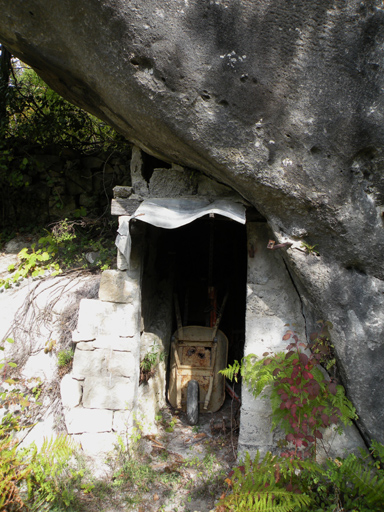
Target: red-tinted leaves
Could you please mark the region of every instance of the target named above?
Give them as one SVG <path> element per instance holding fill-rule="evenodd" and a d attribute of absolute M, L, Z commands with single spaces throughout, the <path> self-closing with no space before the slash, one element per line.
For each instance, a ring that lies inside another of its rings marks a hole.
<path fill-rule="evenodd" d="M 289 431 L 285 438 L 286 442 L 291 443 L 290 449 L 280 455 L 299 460 L 315 457 L 316 439 L 322 439 L 321 429 L 337 422 L 342 413 L 336 408 L 331 406 L 331 395 L 337 395 L 337 386 L 335 381 L 316 380 L 319 374 L 315 369 L 317 364 L 331 353 L 328 339 L 324 337 L 322 331 L 311 336 L 312 345 L 301 343 L 296 332 L 292 330 L 286 332 L 283 339 L 289 340 L 286 349 L 286 354 L 275 355 L 271 352 L 265 352 L 262 364 L 268 365 L 273 362 L 271 373 L 274 379 L 273 386 L 273 398 L 278 400 L 279 412 L 275 411 L 281 421 L 281 425 Z"/>
<path fill-rule="evenodd" d="M 302 365 L 306 366 L 308 363 L 308 356 L 306 354 L 302 353 L 299 354 L 299 359 Z"/>
<path fill-rule="evenodd" d="M 316 398 L 319 395 L 320 391 L 320 386 L 316 380 L 313 379 L 308 382 L 305 385 L 309 393 L 309 398 L 312 399 Z"/>
<path fill-rule="evenodd" d="M 339 420 L 339 416 L 335 414 L 333 414 L 330 416 L 330 420 L 331 424 L 337 424 Z"/>
<path fill-rule="evenodd" d="M 323 424 L 325 427 L 329 426 L 329 417 L 328 415 L 323 413 L 322 415 L 321 413 L 321 419 L 323 423 Z"/>

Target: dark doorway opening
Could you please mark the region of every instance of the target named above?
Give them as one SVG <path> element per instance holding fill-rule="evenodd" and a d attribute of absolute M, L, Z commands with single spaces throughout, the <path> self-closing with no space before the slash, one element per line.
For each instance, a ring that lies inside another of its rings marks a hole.
<path fill-rule="evenodd" d="M 146 245 L 142 285 L 142 310 L 144 331 L 154 333 L 162 340 L 164 352 L 169 356 L 171 348 L 170 344 L 172 335 L 177 329 L 174 296 L 177 296 L 183 325 L 210 327 L 212 320 L 212 306 L 216 308 L 215 314 L 219 315 L 225 295 L 228 295 L 219 328 L 228 337 L 228 363 L 232 364 L 234 360 L 240 361 L 243 356 L 245 339 L 246 290 L 247 270 L 247 238 L 245 225 L 215 214 L 214 218 L 206 216 L 184 226 L 174 229 L 165 229 L 146 224 L 144 239 Z M 241 395 L 241 380 L 235 387 L 236 394 Z M 166 394 L 168 391 L 169 377 L 167 375 L 166 386 Z M 212 288 L 216 299 L 212 301 Z"/>
<path fill-rule="evenodd" d="M 247 243 L 245 226 L 216 214 L 214 218 L 206 216 L 180 228 L 169 230 L 155 228 L 159 236 L 156 243 L 157 268 L 169 268 L 173 282 L 173 292 L 178 298 L 183 325 L 192 325 L 209 326 L 212 321 L 212 310 L 217 309 L 214 313 L 219 314 L 224 298 L 228 294 L 227 300 L 220 323 L 220 329 L 228 336 L 229 345 L 228 362 L 232 363 L 235 359 L 240 360 L 243 355 L 245 336 L 246 282 L 247 268 Z M 176 316 L 173 311 L 172 332 L 176 330 Z"/>

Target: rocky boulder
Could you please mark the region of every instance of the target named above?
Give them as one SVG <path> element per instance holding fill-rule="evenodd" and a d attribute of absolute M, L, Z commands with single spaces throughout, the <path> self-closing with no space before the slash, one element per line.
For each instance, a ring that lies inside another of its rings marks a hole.
<path fill-rule="evenodd" d="M 303 241 L 316 247 L 320 257 L 291 248 L 284 257 L 301 296 L 309 330 L 314 319 L 324 318 L 334 323 L 333 335 L 344 383 L 357 408 L 363 433 L 384 442 L 383 311 L 383 213 L 384 209 L 383 162 L 384 125 L 382 56 L 384 41 L 384 11 L 379 0 L 310 0 L 259 0 L 138 0 L 130 3 L 117 0 L 65 0 L 53 3 L 46 0 L 16 1 L 0 0 L 0 41 L 21 59 L 33 66 L 46 81 L 63 96 L 109 122 L 147 152 L 166 160 L 201 170 L 238 191 L 267 218 L 277 241 Z"/>

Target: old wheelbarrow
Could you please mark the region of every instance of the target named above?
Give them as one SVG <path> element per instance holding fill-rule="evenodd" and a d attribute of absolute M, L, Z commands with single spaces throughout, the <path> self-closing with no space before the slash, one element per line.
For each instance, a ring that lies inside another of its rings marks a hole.
<path fill-rule="evenodd" d="M 225 377 L 218 372 L 227 366 L 228 340 L 224 333 L 218 329 L 221 316 L 227 297 L 225 297 L 220 313 L 213 327 L 189 326 L 182 326 L 178 304 L 176 299 L 176 312 L 178 328 L 172 337 L 170 359 L 170 367 L 168 397 L 169 401 L 174 408 L 180 409 L 187 413 L 188 424 L 194 425 L 198 422 L 199 412 L 215 412 L 220 409 L 225 399 Z"/>

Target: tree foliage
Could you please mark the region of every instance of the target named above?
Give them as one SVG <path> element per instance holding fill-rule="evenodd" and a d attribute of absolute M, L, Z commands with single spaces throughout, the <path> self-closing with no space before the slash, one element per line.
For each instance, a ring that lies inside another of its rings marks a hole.
<path fill-rule="evenodd" d="M 75 155 L 79 162 L 83 156 L 105 154 L 105 160 L 118 149 L 124 151 L 129 147 L 125 139 L 108 125 L 100 120 L 68 102 L 47 86 L 41 78 L 34 71 L 15 59 L 3 48 L 1 53 L 0 100 L 0 224 L 17 228 L 17 218 L 24 217 L 15 205 L 26 204 L 32 206 L 41 203 L 41 216 L 46 219 L 43 223 L 57 218 L 57 214 L 52 216 L 52 206 L 48 205 L 49 193 L 59 200 L 54 202 L 62 208 L 61 200 L 62 177 L 71 171 L 65 167 L 65 153 Z M 62 159 L 62 165 L 59 171 L 53 168 L 49 161 L 54 155 Z"/>
<path fill-rule="evenodd" d="M 21 142 L 28 145 L 37 144 L 43 147 L 52 144 L 87 151 L 94 146 L 114 146 L 124 141 L 123 137 L 117 134 L 110 126 L 65 100 L 55 92 L 30 68 L 19 62 L 11 67 L 7 76 L 4 70 L 2 83 L 3 87 L 1 92 L 6 104 L 7 113 L 6 120 L 2 127 L 1 137 L 4 142 L 14 145 Z"/>

